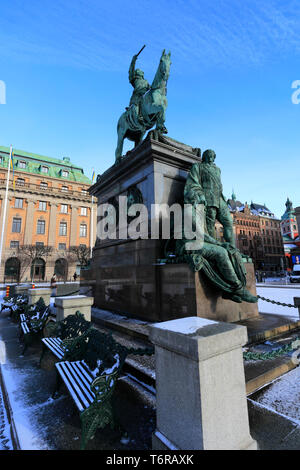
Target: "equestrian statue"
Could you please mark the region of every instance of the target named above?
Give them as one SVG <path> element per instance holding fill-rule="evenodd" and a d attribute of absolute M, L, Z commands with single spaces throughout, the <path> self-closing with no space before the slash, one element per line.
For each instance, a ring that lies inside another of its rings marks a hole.
<path fill-rule="evenodd" d="M 118 137 L 118 141 L 115 155 L 117 163 L 122 159 L 123 143 L 125 138 L 134 142 L 136 147 L 143 139 L 146 132 L 156 125 L 155 134 L 165 134 L 168 132 L 165 126 L 165 113 L 167 106 L 167 84 L 171 62 L 171 53 L 166 54 L 163 50 L 155 77 L 151 85 L 148 82 L 144 77 L 144 71 L 135 68 L 136 62 L 139 54 L 141 53 L 145 46 L 133 57 L 129 69 L 129 81 L 134 89 L 131 97 L 129 106 L 119 119 L 117 127 Z"/>

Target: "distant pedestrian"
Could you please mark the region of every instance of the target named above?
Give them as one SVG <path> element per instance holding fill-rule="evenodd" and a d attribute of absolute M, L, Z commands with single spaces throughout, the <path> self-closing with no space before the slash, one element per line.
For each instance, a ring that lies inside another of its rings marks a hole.
<path fill-rule="evenodd" d="M 73 276 L 74 281 L 76 281 L 77 277 L 78 277 L 76 271 Z"/>
<path fill-rule="evenodd" d="M 57 287 L 57 278 L 55 273 L 54 273 L 51 279 L 50 284 L 50 285 L 52 289 L 52 296 L 56 297 Z"/>

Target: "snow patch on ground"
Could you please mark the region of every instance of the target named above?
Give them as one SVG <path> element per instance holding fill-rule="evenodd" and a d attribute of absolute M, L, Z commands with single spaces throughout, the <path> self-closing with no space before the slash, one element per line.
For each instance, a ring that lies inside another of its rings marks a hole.
<path fill-rule="evenodd" d="M 269 387 L 258 396 L 255 401 L 268 408 L 290 418 L 300 426 L 300 367 L 297 367 L 272 383 Z"/>
<path fill-rule="evenodd" d="M 300 288 L 290 288 L 282 287 L 278 286 L 270 287 L 257 286 L 257 294 L 266 298 L 284 303 L 290 304 L 294 305 L 294 297 L 300 297 Z M 298 308 L 282 307 L 259 299 L 258 303 L 258 307 L 259 313 L 263 313 L 276 314 L 290 317 L 295 319 L 295 320 L 299 319 L 299 315 Z"/>
<path fill-rule="evenodd" d="M 4 404 L 4 400 L 2 392 L 0 387 L 0 451 L 3 450 L 13 450 L 13 448 L 10 436 L 10 426 L 9 424 L 7 415 Z"/>
<path fill-rule="evenodd" d="M 29 406 L 24 402 L 22 394 L 20 391 L 25 380 L 29 378 L 26 372 L 16 374 L 14 368 L 7 362 L 2 368 L 3 377 L 10 402 L 11 408 L 13 411 L 13 417 L 21 449 L 24 450 L 51 450 L 47 444 L 44 441 L 42 437 L 44 430 L 37 427 L 32 424 L 32 418 L 36 411 L 36 407 L 45 406 L 48 402 L 34 406 Z"/>

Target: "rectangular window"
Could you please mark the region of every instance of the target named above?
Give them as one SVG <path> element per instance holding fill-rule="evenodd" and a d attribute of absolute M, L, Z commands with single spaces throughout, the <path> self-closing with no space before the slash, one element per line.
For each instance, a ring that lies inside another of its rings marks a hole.
<path fill-rule="evenodd" d="M 66 244 L 64 243 L 59 243 L 58 248 L 60 250 L 66 250 Z"/>
<path fill-rule="evenodd" d="M 66 192 L 68 192 L 68 187 L 66 186 L 62 186 L 61 191 Z"/>
<path fill-rule="evenodd" d="M 23 199 L 17 198 L 15 200 L 15 208 L 23 208 Z"/>
<path fill-rule="evenodd" d="M 12 232 L 16 233 L 20 233 L 21 231 L 21 225 L 22 219 L 20 218 L 13 218 L 12 228 Z"/>
<path fill-rule="evenodd" d="M 81 207 L 81 214 L 82 216 L 86 216 L 87 214 L 87 208 L 85 207 Z"/>
<path fill-rule="evenodd" d="M 42 182 L 40 183 L 40 187 L 42 190 L 46 190 L 48 188 L 48 184 L 44 182 Z"/>
<path fill-rule="evenodd" d="M 45 221 L 43 220 L 38 220 L 37 223 L 37 234 L 45 234 Z"/>
<path fill-rule="evenodd" d="M 41 172 L 46 173 L 47 174 L 49 170 L 49 168 L 45 166 L 41 166 Z"/>
<path fill-rule="evenodd" d="M 87 195 L 88 194 L 87 190 L 83 189 L 82 188 L 82 193 L 83 195 Z"/>
<path fill-rule="evenodd" d="M 47 202 L 43 201 L 39 201 L 39 210 L 42 211 L 46 211 L 47 209 Z"/>
<path fill-rule="evenodd" d="M 69 172 L 65 170 L 62 170 L 62 174 L 61 172 L 62 177 L 66 177 L 67 178 L 69 174 Z"/>
<path fill-rule="evenodd" d="M 18 167 L 21 169 L 25 169 L 26 167 L 26 162 L 24 161 L 19 161 L 18 163 Z"/>
<path fill-rule="evenodd" d="M 87 235 L 87 225 L 83 224 L 81 224 L 80 227 L 80 237 L 86 237 Z"/>
<path fill-rule="evenodd" d="M 68 205 L 64 204 L 62 204 L 61 207 L 61 213 L 68 213 Z"/>
<path fill-rule="evenodd" d="M 18 184 L 16 185 L 23 186 L 25 185 L 25 180 L 22 178 L 17 178 L 16 183 Z"/>
<path fill-rule="evenodd" d="M 10 244 L 10 248 L 18 248 L 19 246 L 19 241 L 11 241 Z"/>
<path fill-rule="evenodd" d="M 67 223 L 63 222 L 60 223 L 59 231 L 59 235 L 62 236 L 66 236 L 67 234 Z"/>
<path fill-rule="evenodd" d="M 36 247 L 44 247 L 44 243 L 42 242 L 36 242 Z"/>

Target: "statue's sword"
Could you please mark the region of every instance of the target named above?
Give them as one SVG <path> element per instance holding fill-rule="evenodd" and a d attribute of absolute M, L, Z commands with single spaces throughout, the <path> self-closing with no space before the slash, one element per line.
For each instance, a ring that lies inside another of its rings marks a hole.
<path fill-rule="evenodd" d="M 136 55 L 137 58 L 143 50 L 146 46 L 147 45 L 143 45 L 143 46 L 140 50 Z"/>

